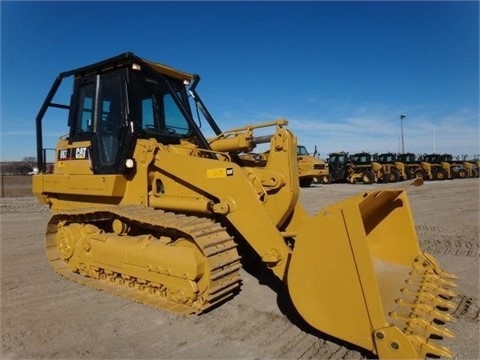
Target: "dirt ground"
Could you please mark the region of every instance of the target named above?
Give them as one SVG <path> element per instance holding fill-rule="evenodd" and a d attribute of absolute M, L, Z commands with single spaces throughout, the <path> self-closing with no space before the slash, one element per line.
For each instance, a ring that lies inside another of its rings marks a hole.
<path fill-rule="evenodd" d="M 201 316 L 181 317 L 167 313 L 74 283 L 57 275 L 49 264 L 44 253 L 44 229 L 49 216 L 49 208 L 40 206 L 19 180 L 8 179 L 1 202 L 1 359 L 150 359 L 154 358 L 171 359 L 357 359 L 373 356 L 341 341 L 312 331 L 290 312 L 283 292 L 264 279 L 259 279 L 244 271 L 242 290 L 234 299 Z M 458 306 L 453 312 L 456 321 L 447 326 L 456 333 L 456 338 L 444 340 L 442 344 L 452 349 L 458 359 L 475 359 L 479 357 L 479 179 L 461 179 L 441 182 L 427 182 L 421 187 L 409 189 L 409 197 L 422 249 L 436 256 L 445 269 L 458 275 L 458 296 L 453 299 Z M 310 214 L 314 214 L 322 207 L 356 193 L 375 189 L 384 185 L 335 185 L 317 185 L 301 190 L 301 201 Z M 402 182 L 394 187 L 409 187 Z M 22 193 L 10 192 L 13 186 Z"/>

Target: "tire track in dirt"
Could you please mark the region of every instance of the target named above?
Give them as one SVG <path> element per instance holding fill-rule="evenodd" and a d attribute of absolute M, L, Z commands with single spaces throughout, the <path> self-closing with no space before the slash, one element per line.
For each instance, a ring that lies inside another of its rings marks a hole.
<path fill-rule="evenodd" d="M 235 342 L 248 343 L 250 347 L 256 347 L 260 352 L 255 356 L 262 357 L 284 359 L 364 359 L 361 353 L 354 350 L 350 350 L 343 346 L 308 333 L 300 329 L 286 317 L 269 311 L 262 311 L 243 305 L 238 305 L 235 313 L 229 312 L 224 313 L 225 317 L 230 317 L 232 321 L 227 323 L 216 321 L 218 314 L 214 317 L 206 316 L 200 321 L 205 328 L 217 327 L 217 332 L 221 334 L 220 342 Z"/>
<path fill-rule="evenodd" d="M 416 227 L 419 237 L 420 245 L 422 250 L 434 255 L 438 254 L 463 256 L 472 257 L 480 257 L 480 252 L 478 236 L 478 228 L 474 227 L 446 227 L 431 225 L 417 225 Z"/>
<path fill-rule="evenodd" d="M 364 359 L 360 352 L 350 350 L 343 346 L 327 341 L 318 338 L 304 332 L 296 334 L 274 352 L 274 358 L 305 359 Z"/>
<path fill-rule="evenodd" d="M 479 322 L 480 318 L 480 311 L 479 302 L 476 298 L 460 295 L 455 297 L 452 301 L 457 304 L 457 308 L 453 311 L 452 315 L 458 320 L 469 322 Z"/>

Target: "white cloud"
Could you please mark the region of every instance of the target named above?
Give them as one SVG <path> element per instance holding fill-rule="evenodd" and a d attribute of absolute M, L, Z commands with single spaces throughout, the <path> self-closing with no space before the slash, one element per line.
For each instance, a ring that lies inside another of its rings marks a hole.
<path fill-rule="evenodd" d="M 389 109 L 383 106 L 369 107 L 365 106 L 343 118 L 321 116 L 317 118 L 299 117 L 290 120 L 290 127 L 298 137 L 298 141 L 311 150 L 316 144 L 323 157 L 330 152 L 342 150 L 351 152 L 366 151 L 372 152 L 401 151 L 401 125 L 399 116 L 402 112 L 395 109 Z M 403 134 L 405 151 L 417 153 L 434 152 L 446 152 L 454 155 L 467 154 L 471 155 L 479 153 L 479 130 L 478 113 L 468 108 L 462 108 L 449 113 L 438 115 L 428 113 L 426 109 L 422 109 L 422 113 L 409 115 L 403 121 Z"/>
<path fill-rule="evenodd" d="M 283 117 L 289 121 L 289 127 L 298 138 L 298 142 L 304 145 L 312 152 L 315 144 L 324 158 L 330 152 L 344 150 L 350 152 L 368 151 L 372 153 L 389 151 L 401 152 L 401 131 L 400 114 L 407 112 L 407 116 L 403 121 L 404 145 L 405 151 L 417 153 L 446 152 L 454 155 L 467 154 L 471 155 L 479 153 L 479 117 L 477 109 L 461 108 L 450 110 L 435 108 L 428 104 L 406 106 L 382 104 L 361 104 L 353 105 L 349 98 L 344 101 L 328 100 L 323 101 L 312 97 L 306 100 L 312 106 L 298 109 L 294 104 L 263 104 L 262 108 L 242 108 L 237 112 L 228 112 L 216 117 L 220 127 L 224 130 L 249 124 L 268 121 Z"/>

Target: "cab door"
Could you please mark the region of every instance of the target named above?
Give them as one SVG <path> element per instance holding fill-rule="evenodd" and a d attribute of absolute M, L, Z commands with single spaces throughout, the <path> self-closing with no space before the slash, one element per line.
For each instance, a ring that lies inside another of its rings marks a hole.
<path fill-rule="evenodd" d="M 124 172 L 126 159 L 132 152 L 132 140 L 133 134 L 129 132 L 126 99 L 124 69 L 83 78 L 77 81 L 74 95 L 76 107 L 72 121 L 71 140 L 75 142 L 80 141 L 90 141 L 91 145 L 88 149 L 88 157 L 91 163 L 91 170 L 96 174 L 118 174 Z"/>

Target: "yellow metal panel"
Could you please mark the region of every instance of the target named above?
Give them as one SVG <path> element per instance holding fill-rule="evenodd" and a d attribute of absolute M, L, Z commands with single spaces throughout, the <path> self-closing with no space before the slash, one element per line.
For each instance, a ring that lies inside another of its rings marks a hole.
<path fill-rule="evenodd" d="M 53 175 L 43 175 L 43 188 L 42 193 L 49 193 L 79 195 L 117 196 L 123 196 L 124 194 L 127 181 L 122 175 Z"/>
<path fill-rule="evenodd" d="M 371 337 L 371 328 L 368 314 L 349 237 L 341 210 L 337 208 L 329 208 L 303 224 L 298 231 L 288 273 L 288 283 L 289 291 L 296 309 L 308 323 L 324 332 L 351 342 L 368 349 L 373 350 L 373 345 Z"/>
<path fill-rule="evenodd" d="M 360 212 L 365 225 L 365 230 L 368 235 L 368 242 L 372 255 L 386 261 L 407 266 L 412 266 L 412 261 L 415 255 L 420 253 L 415 227 L 411 211 L 405 191 L 381 191 L 367 195 L 359 205 Z"/>

